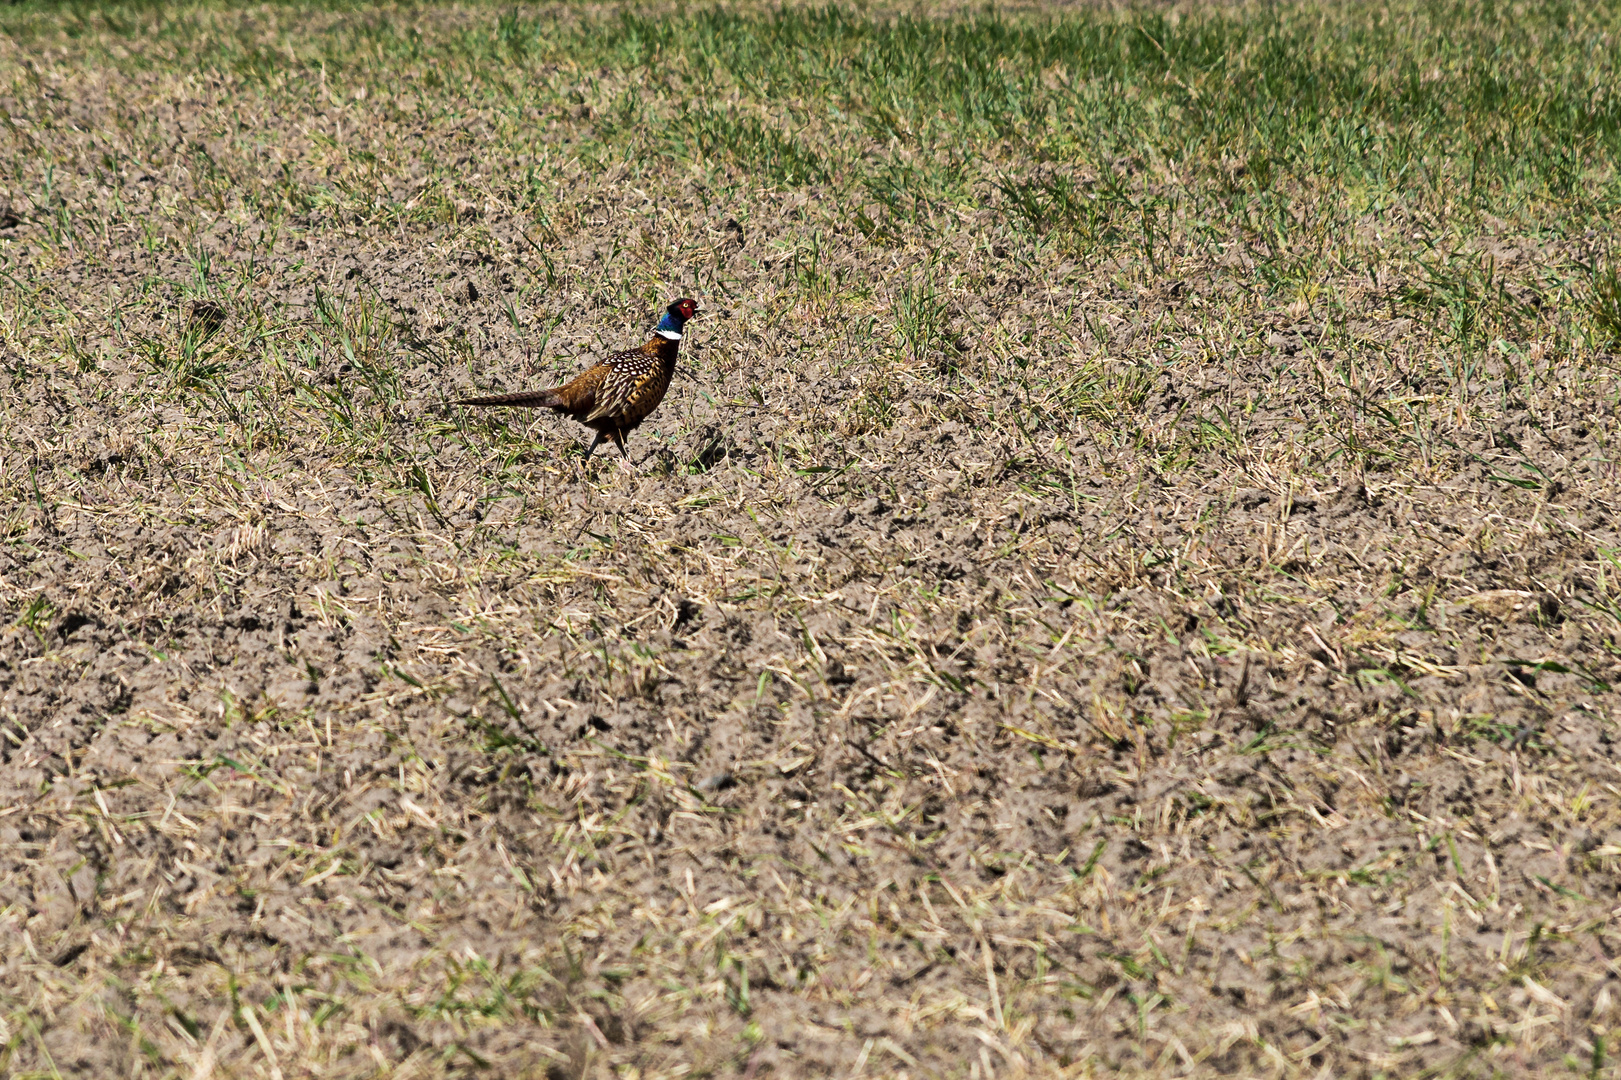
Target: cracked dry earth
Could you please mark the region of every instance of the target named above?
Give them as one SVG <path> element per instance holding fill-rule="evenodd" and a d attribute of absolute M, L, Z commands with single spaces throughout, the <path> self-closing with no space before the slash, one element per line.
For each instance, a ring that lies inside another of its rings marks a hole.
<path fill-rule="evenodd" d="M 1550 349 L 1515 393 L 1398 383 L 1446 344 L 1345 281 L 1346 322 L 1271 307 L 1228 288 L 1245 270 L 1184 252 L 1164 277 L 1069 262 L 984 218 L 937 237 L 871 244 L 803 190 L 715 196 L 690 169 L 578 175 L 544 240 L 501 194 L 501 158 L 463 163 L 465 205 L 451 219 L 379 224 L 328 206 L 268 224 L 241 209 L 205 214 L 212 181 L 154 150 L 147 161 L 57 174 L 67 205 L 147 222 L 158 242 L 119 224 L 62 246 L 37 214 L 8 225 L 0 570 L 0 1006 L 6 1072 L 21 1076 L 1021 1075 L 1026 1074 L 1483 1075 L 1608 1068 L 1602 1040 L 1617 1014 L 1615 682 L 1613 368 Z M 67 160 L 94 159 L 97 131 L 144 107 L 170 132 L 207 137 L 229 112 L 293 146 L 337 126 L 378 140 L 384 198 L 418 199 L 405 150 L 453 162 L 486 127 L 393 131 L 378 96 L 317 102 L 298 129 L 228 81 L 155 74 L 120 87 L 66 64 L 39 108 Z M 691 288 L 705 306 L 666 404 L 631 442 L 636 471 L 578 458 L 579 430 L 550 416 L 469 414 L 446 403 L 466 390 L 536 386 L 639 338 L 659 304 Z M 1328 454 L 1313 434 L 1368 422 L 1357 403 L 1404 394 L 1439 438 L 1391 460 Z M 895 347 L 899 287 L 928 272 L 950 326 L 939 355 Z M 813 236 L 864 294 L 806 287 L 792 259 Z M 271 163 L 214 150 L 244 190 L 282 175 Z M 1222 339 L 1219 362 L 1173 347 Z"/>

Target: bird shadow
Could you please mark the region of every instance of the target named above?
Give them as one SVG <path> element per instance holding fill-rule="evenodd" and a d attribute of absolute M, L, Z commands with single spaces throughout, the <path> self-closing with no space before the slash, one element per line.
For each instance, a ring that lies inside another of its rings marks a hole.
<path fill-rule="evenodd" d="M 730 459 L 742 456 L 738 447 L 725 432 L 711 425 L 701 429 L 698 433 L 699 450 L 684 463 L 692 472 L 708 472 Z"/>

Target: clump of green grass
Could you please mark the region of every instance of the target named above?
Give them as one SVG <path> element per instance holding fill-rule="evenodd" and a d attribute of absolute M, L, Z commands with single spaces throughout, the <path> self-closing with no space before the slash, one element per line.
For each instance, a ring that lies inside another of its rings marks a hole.
<path fill-rule="evenodd" d="M 1592 275 L 1588 308 L 1599 343 L 1603 346 L 1613 349 L 1621 346 L 1621 272 L 1612 264 L 1597 269 Z"/>

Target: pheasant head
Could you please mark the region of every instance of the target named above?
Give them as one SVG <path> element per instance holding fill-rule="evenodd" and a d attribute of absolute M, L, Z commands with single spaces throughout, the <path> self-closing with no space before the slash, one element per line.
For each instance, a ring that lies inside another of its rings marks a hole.
<path fill-rule="evenodd" d="M 655 329 L 656 333 L 669 340 L 680 341 L 685 323 L 697 314 L 698 309 L 695 301 L 689 298 L 681 298 L 671 303 Z"/>

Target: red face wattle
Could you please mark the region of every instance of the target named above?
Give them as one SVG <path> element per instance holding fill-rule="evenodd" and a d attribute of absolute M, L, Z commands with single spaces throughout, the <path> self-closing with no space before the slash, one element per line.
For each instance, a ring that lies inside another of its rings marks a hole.
<path fill-rule="evenodd" d="M 690 319 L 696 314 L 696 305 L 689 299 L 684 299 L 679 303 L 678 308 L 683 318 Z"/>

